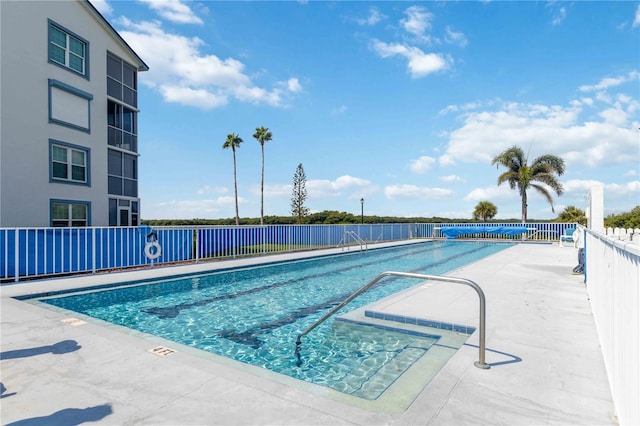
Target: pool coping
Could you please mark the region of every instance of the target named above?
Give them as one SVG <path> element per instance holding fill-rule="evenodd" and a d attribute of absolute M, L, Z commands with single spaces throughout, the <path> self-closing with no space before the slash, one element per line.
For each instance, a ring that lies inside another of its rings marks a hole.
<path fill-rule="evenodd" d="M 150 353 L 148 349 L 166 342 L 125 333 L 91 323 L 78 326 L 63 323 L 64 315 L 13 299 L 11 295 L 34 293 L 39 288 L 68 288 L 73 278 L 60 278 L 0 286 L 2 327 L 1 352 L 13 356 L 2 360 L 2 424 L 23 420 L 53 423 L 70 413 L 98 424 L 375 424 L 543 424 L 554 423 L 591 424 L 616 424 L 615 413 L 585 286 L 579 277 L 570 273 L 576 261 L 576 249 L 554 245 L 519 244 L 447 275 L 468 277 L 483 286 L 488 299 L 487 358 L 491 370 L 479 370 L 472 365 L 477 356 L 475 333 L 418 395 L 406 410 L 396 413 L 379 413 L 330 398 L 322 389 L 293 386 L 252 369 L 242 371 L 182 347 L 166 358 Z M 477 322 L 476 300 L 453 287 L 435 286 L 428 289 L 420 286 L 369 308 L 387 314 L 426 315 L 442 321 L 472 325 Z M 110 275 L 75 277 L 78 287 L 115 280 L 136 272 L 118 272 Z M 42 352 L 55 343 L 76 341 L 80 349 L 62 353 Z M 459 300 L 454 309 L 434 301 L 434 293 L 441 300 Z M 156 268 L 152 271 L 141 271 L 148 276 L 167 273 L 166 268 Z"/>

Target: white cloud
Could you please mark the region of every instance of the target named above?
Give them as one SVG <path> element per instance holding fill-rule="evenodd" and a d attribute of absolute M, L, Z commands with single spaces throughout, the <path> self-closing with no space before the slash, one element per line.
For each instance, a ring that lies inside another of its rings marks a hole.
<path fill-rule="evenodd" d="M 306 186 L 309 196 L 317 197 L 322 196 L 341 196 L 345 190 L 360 189 L 365 188 L 371 185 L 370 181 L 348 175 L 338 177 L 336 180 L 331 181 L 329 180 L 308 180 Z"/>
<path fill-rule="evenodd" d="M 384 192 L 386 197 L 391 200 L 400 199 L 409 199 L 413 200 L 420 199 L 449 199 L 454 196 L 454 192 L 448 189 L 421 187 L 414 185 L 403 184 L 401 185 L 389 185 L 385 187 Z"/>
<path fill-rule="evenodd" d="M 603 185 L 605 194 L 607 199 L 624 198 L 635 198 L 636 203 L 640 203 L 640 181 L 638 180 L 620 184 L 618 183 L 605 183 L 595 180 L 579 180 L 573 179 L 563 183 L 565 190 L 565 194 L 577 193 L 578 194 L 588 194 L 592 187 L 598 185 Z"/>
<path fill-rule="evenodd" d="M 291 184 L 282 184 L 278 185 L 264 185 L 264 193 L 265 197 L 272 198 L 287 198 L 291 196 L 293 188 Z M 259 193 L 259 189 L 256 185 L 256 193 L 260 194 Z"/>
<path fill-rule="evenodd" d="M 629 118 L 627 112 L 621 109 L 617 108 L 607 108 L 599 113 L 599 116 L 602 117 L 604 122 L 616 126 L 625 126 L 628 122 Z"/>
<path fill-rule="evenodd" d="M 455 159 L 452 155 L 446 154 L 442 154 L 438 159 L 439 164 L 442 166 L 451 166 L 456 164 Z"/>
<path fill-rule="evenodd" d="M 625 173 L 624 172 L 624 176 L 631 177 L 638 176 L 639 174 L 638 170 L 636 169 L 632 169 Z"/>
<path fill-rule="evenodd" d="M 585 92 L 598 91 L 608 89 L 612 87 L 618 86 L 631 81 L 640 79 L 640 72 L 636 71 L 632 71 L 624 75 L 616 77 L 604 77 L 601 81 L 594 85 L 583 85 L 579 87 L 579 91 Z"/>
<path fill-rule="evenodd" d="M 635 27 L 640 26 L 640 5 L 637 6 L 634 19 L 632 26 Z"/>
<path fill-rule="evenodd" d="M 400 23 L 403 29 L 421 40 L 428 41 L 430 40 L 426 32 L 431 29 L 431 22 L 433 18 L 433 14 L 429 13 L 427 10 L 420 6 L 412 6 L 404 10 L 407 18 L 400 21 Z"/>
<path fill-rule="evenodd" d="M 102 15 L 106 16 L 110 15 L 113 11 L 112 7 L 110 5 L 107 1 L 108 0 L 91 0 L 90 2 Z"/>
<path fill-rule="evenodd" d="M 159 87 L 159 90 L 165 100 L 171 103 L 179 103 L 183 105 L 199 107 L 207 109 L 213 108 L 225 105 L 228 103 L 228 99 L 226 95 L 213 93 L 204 89 L 192 89 L 188 87 L 180 87 L 164 85 Z"/>
<path fill-rule="evenodd" d="M 561 156 L 568 164 L 594 167 L 606 164 L 623 164 L 635 161 L 640 163 L 637 130 L 640 125 L 637 120 L 637 112 L 640 108 L 640 101 L 624 94 L 614 94 L 602 91 L 603 95 L 587 102 L 583 99 L 569 102 L 567 106 L 501 102 L 488 110 L 479 103 L 477 109 L 461 113 L 459 117 L 463 122 L 461 126 L 449 133 L 449 143 L 446 151 L 438 160 L 442 166 L 452 165 L 459 161 L 469 163 L 482 162 L 490 164 L 492 158 L 510 146 L 518 145 L 531 154 L 531 158 L 548 153 Z M 603 79 L 597 87 L 614 87 L 638 73 L 630 73 L 622 78 Z M 446 111 L 456 111 L 455 107 L 449 106 Z M 582 116 L 589 117 L 586 121 Z"/>
<path fill-rule="evenodd" d="M 480 201 L 489 200 L 493 201 L 498 200 L 503 200 L 515 197 L 519 197 L 518 192 L 509 188 L 508 184 L 504 184 L 500 186 L 496 185 L 482 188 L 475 188 L 464 197 L 464 201 Z"/>
<path fill-rule="evenodd" d="M 473 102 L 469 102 L 465 104 L 459 105 L 452 104 L 447 106 L 438 112 L 439 115 L 445 115 L 451 112 L 465 111 L 474 110 L 483 107 L 483 105 L 488 106 L 494 105 L 498 101 L 491 101 L 484 103 L 478 101 Z"/>
<path fill-rule="evenodd" d="M 447 69 L 450 65 L 450 59 L 435 53 L 424 53 L 420 48 L 394 43 L 387 43 L 374 39 L 371 43 L 371 47 L 380 57 L 385 58 L 397 56 L 401 56 L 408 60 L 407 66 L 412 77 L 416 78 L 423 77 L 431 73 Z"/>
<path fill-rule="evenodd" d="M 209 218 L 218 217 L 220 213 L 235 205 L 235 198 L 232 196 L 223 196 L 215 199 L 201 200 L 174 200 L 158 203 L 152 206 L 152 210 L 154 214 L 155 218 L 172 218 L 181 219 L 204 218 Z"/>
<path fill-rule="evenodd" d="M 450 183 L 455 182 L 459 182 L 463 183 L 467 181 L 466 180 L 456 175 L 446 175 L 448 176 L 443 176 L 439 177 L 439 179 L 445 182 L 449 182 Z"/>
<path fill-rule="evenodd" d="M 556 10 L 553 16 L 552 21 L 552 25 L 556 26 L 563 22 L 566 17 L 566 8 L 564 7 L 560 7 L 560 8 Z"/>
<path fill-rule="evenodd" d="M 361 25 L 373 26 L 387 17 L 381 13 L 377 8 L 371 7 L 369 10 L 369 15 L 365 18 L 357 19 L 356 22 Z"/>
<path fill-rule="evenodd" d="M 287 90 L 292 93 L 302 92 L 302 87 L 298 79 L 296 78 L 290 78 L 286 83 Z"/>
<path fill-rule="evenodd" d="M 191 24 L 203 24 L 202 20 L 191 10 L 189 6 L 184 3 L 180 0 L 138 0 L 141 2 L 146 4 L 163 18 L 176 23 Z"/>
<path fill-rule="evenodd" d="M 212 187 L 208 185 L 204 185 L 203 187 L 197 189 L 196 192 L 199 196 L 200 195 L 211 193 L 225 194 L 229 192 L 228 188 L 222 187 Z"/>
<path fill-rule="evenodd" d="M 446 42 L 452 44 L 456 44 L 464 48 L 468 43 L 468 42 L 465 36 L 462 32 L 457 32 L 453 30 L 449 25 L 446 28 L 445 38 L 444 38 Z"/>
<path fill-rule="evenodd" d="M 410 160 L 409 167 L 411 171 L 418 174 L 422 174 L 426 172 L 431 169 L 431 167 L 435 164 L 436 160 L 432 157 L 426 156 L 422 156 L 415 160 Z"/>
<path fill-rule="evenodd" d="M 293 95 L 303 90 L 298 78 L 275 82 L 271 89 L 258 86 L 245 71 L 245 64 L 233 58 L 221 59 L 215 55 L 203 53 L 204 42 L 196 37 L 189 37 L 165 32 L 158 21 L 134 23 L 123 17 L 119 22 L 124 29 L 120 33 L 149 66 L 151 71 L 140 74 L 140 82 L 153 88 L 163 95 L 164 101 L 206 109 L 216 108 L 228 104 L 230 97 L 240 101 L 275 106 L 285 106 Z"/>

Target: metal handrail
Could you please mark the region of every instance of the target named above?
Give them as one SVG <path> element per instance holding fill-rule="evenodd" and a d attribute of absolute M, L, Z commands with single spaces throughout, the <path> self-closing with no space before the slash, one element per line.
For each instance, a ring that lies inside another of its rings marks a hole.
<path fill-rule="evenodd" d="M 307 334 L 323 322 L 345 306 L 358 296 L 387 276 L 396 276 L 455 283 L 462 284 L 472 287 L 478 295 L 480 303 L 479 316 L 479 357 L 478 361 L 474 362 L 475 366 L 482 369 L 490 369 L 489 365 L 485 363 L 485 345 L 486 327 L 485 323 L 486 315 L 486 302 L 484 293 L 478 284 L 468 279 L 444 276 L 403 272 L 387 271 L 380 274 L 368 283 L 355 292 L 337 306 L 328 312 L 297 336 L 295 353 L 300 362 L 299 354 L 302 336 Z"/>
<path fill-rule="evenodd" d="M 344 248 L 347 241 L 347 236 L 351 237 L 355 241 L 360 244 L 360 249 L 362 252 L 362 248 L 364 244 L 365 250 L 366 251 L 368 251 L 368 247 L 367 242 L 360 238 L 358 234 L 353 231 L 345 231 L 343 235 L 342 244 L 342 249 L 344 252 Z"/>

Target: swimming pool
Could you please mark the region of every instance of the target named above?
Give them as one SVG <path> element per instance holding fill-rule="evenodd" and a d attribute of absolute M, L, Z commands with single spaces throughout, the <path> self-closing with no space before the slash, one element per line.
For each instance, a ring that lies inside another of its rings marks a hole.
<path fill-rule="evenodd" d="M 358 321 L 330 319 L 305 337 L 300 366 L 294 352 L 297 334 L 381 272 L 391 270 L 440 275 L 512 246 L 507 243 L 432 241 L 397 247 L 354 252 L 295 261 L 140 283 L 124 283 L 119 287 L 50 295 L 39 298 L 41 302 L 156 336 L 312 383 L 328 387 L 352 396 L 374 401 L 407 370 L 444 341 L 451 338 L 440 332 L 408 330 Z M 341 313 L 356 309 L 418 284 L 415 280 L 389 277 L 348 305 Z M 469 336 L 465 334 L 459 345 Z"/>

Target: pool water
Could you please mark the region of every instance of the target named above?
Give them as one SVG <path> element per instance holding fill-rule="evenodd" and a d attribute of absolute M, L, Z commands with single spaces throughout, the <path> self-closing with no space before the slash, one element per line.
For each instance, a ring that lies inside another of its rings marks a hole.
<path fill-rule="evenodd" d="M 439 341 L 442 336 L 428 332 L 407 332 L 346 321 L 335 321 L 335 316 L 306 335 L 298 358 L 295 353 L 296 336 L 329 310 L 384 271 L 397 271 L 441 275 L 509 247 L 508 243 L 430 241 L 390 248 L 369 250 L 255 267 L 140 283 L 125 283 L 120 287 L 40 298 L 42 302 L 173 341 L 309 382 L 329 387 L 344 393 L 368 400 L 375 400 L 405 371 Z M 419 284 L 415 279 L 388 277 L 350 303 L 337 314 L 342 314 Z"/>

